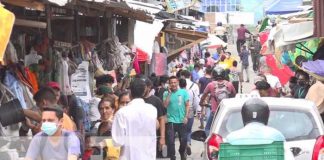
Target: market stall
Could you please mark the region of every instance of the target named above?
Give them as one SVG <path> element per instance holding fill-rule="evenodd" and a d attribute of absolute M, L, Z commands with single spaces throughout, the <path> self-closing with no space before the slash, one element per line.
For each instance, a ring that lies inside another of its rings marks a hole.
<path fill-rule="evenodd" d="M 168 28 L 164 30 L 164 32 L 172 34 L 176 36 L 176 38 L 186 41 L 183 43 L 186 43 L 179 48 L 169 51 L 168 60 L 169 61 L 170 61 L 176 57 L 177 57 L 179 53 L 180 53 L 184 50 L 188 49 L 198 44 L 208 38 L 208 34 L 205 32 L 201 32 L 190 30 L 175 28 Z"/>

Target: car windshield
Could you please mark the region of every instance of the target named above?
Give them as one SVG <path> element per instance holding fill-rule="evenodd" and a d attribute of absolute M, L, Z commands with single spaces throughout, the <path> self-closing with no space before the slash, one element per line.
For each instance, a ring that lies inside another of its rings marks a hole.
<path fill-rule="evenodd" d="M 303 111 L 289 110 L 271 110 L 269 119 L 268 126 L 272 127 L 280 131 L 285 137 L 287 141 L 315 139 L 320 135 L 318 128 L 311 114 Z M 237 130 L 243 128 L 242 116 L 240 110 L 234 110 L 228 113 L 225 117 L 226 117 L 223 122 L 219 134 L 225 138 L 229 133 Z"/>

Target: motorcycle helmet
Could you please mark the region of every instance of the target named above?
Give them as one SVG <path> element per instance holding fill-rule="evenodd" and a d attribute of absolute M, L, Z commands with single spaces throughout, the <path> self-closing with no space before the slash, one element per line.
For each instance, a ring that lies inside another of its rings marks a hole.
<path fill-rule="evenodd" d="M 241 112 L 242 117 L 244 126 L 251 122 L 259 122 L 264 124 L 267 125 L 269 117 L 270 111 L 268 105 L 262 100 L 258 98 L 253 98 L 246 101 L 243 106 Z"/>
<path fill-rule="evenodd" d="M 215 67 L 213 70 L 212 75 L 214 80 L 224 80 L 226 76 L 226 74 L 225 70 L 221 67 Z"/>

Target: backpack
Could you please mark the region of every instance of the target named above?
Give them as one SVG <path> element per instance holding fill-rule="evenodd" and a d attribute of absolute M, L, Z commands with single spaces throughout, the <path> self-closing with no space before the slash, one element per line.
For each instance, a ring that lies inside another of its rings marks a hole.
<path fill-rule="evenodd" d="M 239 72 L 237 71 L 231 71 L 229 74 L 230 81 L 232 82 L 239 81 Z"/>
<path fill-rule="evenodd" d="M 198 101 L 197 103 L 198 100 L 196 100 L 196 96 L 193 90 L 192 91 L 192 87 L 193 87 L 195 83 L 193 82 L 191 86 L 189 87 L 188 91 L 191 92 L 192 92 L 192 96 L 194 96 L 192 98 L 191 107 L 189 111 L 190 117 L 194 117 L 192 116 L 194 115 L 198 105 Z"/>
<path fill-rule="evenodd" d="M 85 148 L 85 143 L 83 138 L 81 137 L 83 137 L 80 132 L 73 132 L 67 131 L 63 131 L 64 142 L 63 140 L 65 150 L 68 152 L 68 139 L 70 135 L 70 134 L 75 133 L 75 134 L 78 138 L 80 142 L 80 153 L 79 157 L 83 157 L 84 152 Z M 45 147 L 46 142 L 48 138 L 48 135 L 47 134 L 43 132 L 41 135 L 40 146 L 40 154 L 42 155 L 44 147 Z"/>
<path fill-rule="evenodd" d="M 227 83 L 229 82 L 225 81 L 223 82 L 214 82 L 215 87 L 214 91 L 215 95 L 215 97 L 214 97 L 218 103 L 222 101 L 222 100 L 230 97 L 230 92 L 227 87 Z"/>

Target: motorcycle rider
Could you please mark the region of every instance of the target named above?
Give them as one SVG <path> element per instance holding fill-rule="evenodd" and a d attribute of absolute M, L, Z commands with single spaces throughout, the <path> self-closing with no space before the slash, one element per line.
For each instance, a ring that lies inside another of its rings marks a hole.
<path fill-rule="evenodd" d="M 227 34 L 226 28 L 222 25 L 222 22 L 218 22 L 216 27 L 215 28 L 215 35 L 221 39 L 226 43 L 227 43 L 227 38 L 226 34 Z"/>

